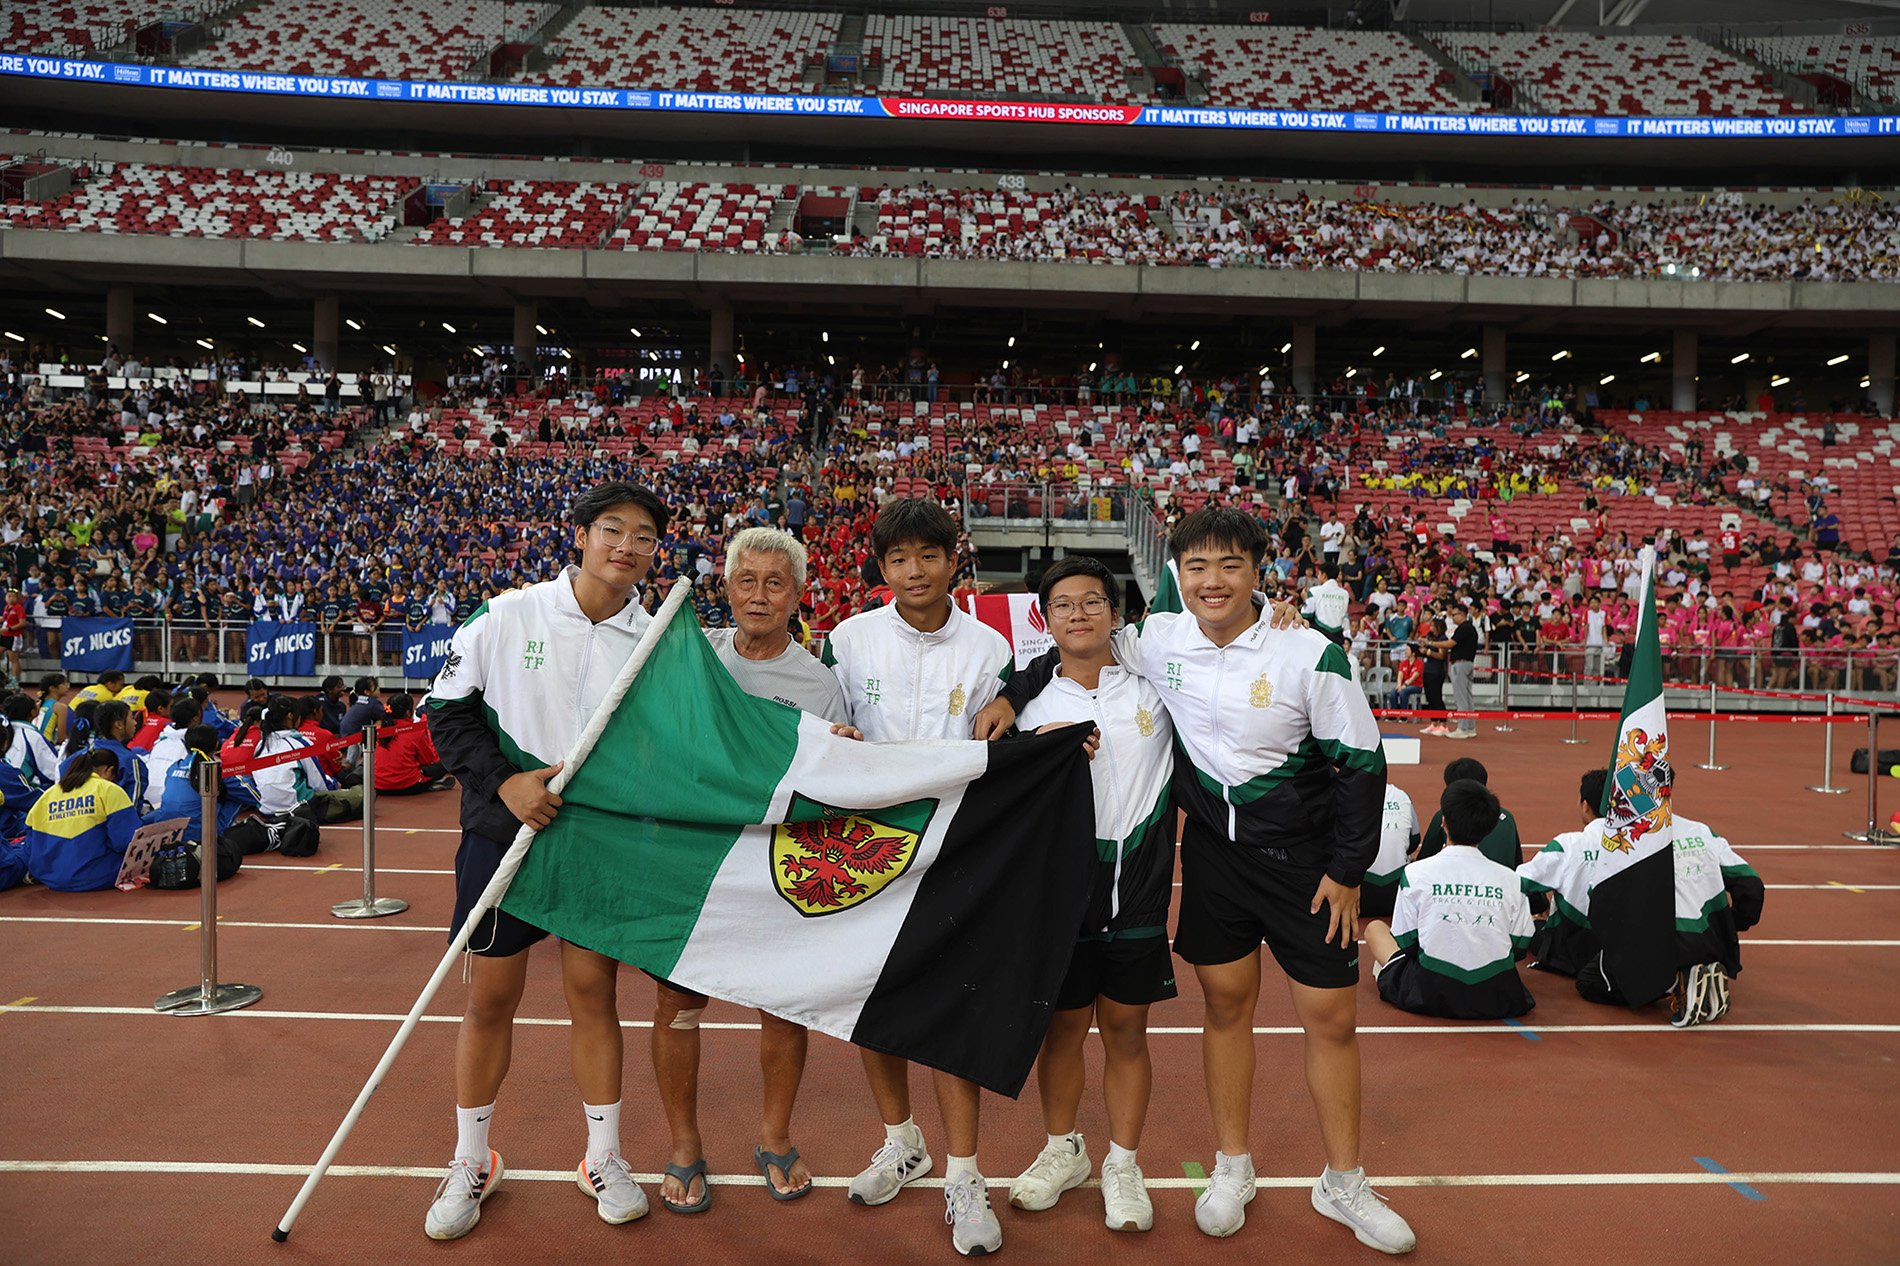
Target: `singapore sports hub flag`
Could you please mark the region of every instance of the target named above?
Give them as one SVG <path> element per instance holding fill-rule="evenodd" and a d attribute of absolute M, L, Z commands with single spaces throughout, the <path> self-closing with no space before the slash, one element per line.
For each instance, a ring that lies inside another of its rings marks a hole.
<path fill-rule="evenodd" d="M 969 613 L 1004 636 L 1014 651 L 1016 669 L 1025 668 L 1055 645 L 1036 593 L 974 594 L 965 601 Z"/>
<path fill-rule="evenodd" d="M 1667 993 L 1675 977 L 1673 770 L 1668 757 L 1668 739 L 1654 593 L 1654 549 L 1646 546 L 1642 555 L 1642 602 L 1632 662 L 1621 713 L 1616 749 L 1604 792 L 1602 849 L 1592 872 L 1590 920 L 1603 945 L 1602 967 L 1607 980 L 1632 1005 L 1642 1005 Z"/>
<path fill-rule="evenodd" d="M 741 691 L 691 620 L 674 619 L 566 789 L 554 823 L 538 833 L 501 906 L 538 927 L 692 990 L 769 1012 L 851 1042 L 936 1067 L 1008 1096 L 1018 1094 L 1035 1059 L 1076 941 L 1096 862 L 1092 792 L 1082 726 L 1008 742 L 863 743 L 831 735 L 826 721 Z"/>

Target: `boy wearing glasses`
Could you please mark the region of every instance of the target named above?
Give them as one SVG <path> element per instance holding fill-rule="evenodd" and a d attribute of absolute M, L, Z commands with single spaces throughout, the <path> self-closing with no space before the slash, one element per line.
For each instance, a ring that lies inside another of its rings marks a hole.
<path fill-rule="evenodd" d="M 1088 1181 L 1092 1165 L 1076 1120 L 1085 1083 L 1084 1045 L 1092 1023 L 1101 1030 L 1110 1144 L 1100 1170 L 1106 1225 L 1116 1231 L 1148 1231 L 1154 1213 L 1136 1157 L 1154 1075 L 1146 1042 L 1149 1005 L 1178 995 L 1166 932 L 1174 867 L 1173 729 L 1157 687 L 1119 662 L 1113 643 L 1121 589 L 1106 565 L 1093 558 L 1075 554 L 1054 564 L 1043 576 L 1037 593 L 1060 658 L 1055 677 L 1024 707 L 1017 724 L 1024 732 L 1076 723 L 1093 723 L 1100 739 L 1091 764 L 1099 864 L 1085 917 L 1038 1062 L 1038 1082 L 1048 1143 L 1009 1191 L 1011 1206 L 1030 1211 L 1052 1208 L 1063 1193 Z"/>
<path fill-rule="evenodd" d="M 634 592 L 651 567 L 669 512 L 653 491 L 635 485 L 610 481 L 576 497 L 568 513 L 577 560 L 554 579 L 504 593 L 477 608 L 453 636 L 450 653 L 429 694 L 429 725 L 444 764 L 460 782 L 463 836 L 456 858 L 457 896 L 451 934 L 464 923 L 523 823 L 541 830 L 553 820 L 563 801 L 546 786 L 650 623 Z M 490 909 L 472 935 L 468 999 L 456 1050 L 457 1142 L 454 1160 L 429 1209 L 424 1228 L 433 1240 L 457 1239 L 475 1228 L 483 1201 L 503 1176 L 502 1158 L 488 1146 L 489 1123 L 510 1061 L 512 1024 L 525 984 L 529 948 L 548 934 L 499 909 Z M 627 1223 L 648 1213 L 648 1202 L 619 1151 L 622 1044 L 616 1001 L 617 962 L 591 951 L 562 942 L 562 971 L 571 1018 L 570 1057 L 582 1097 L 588 1143 L 576 1180 L 609 1224 Z"/>

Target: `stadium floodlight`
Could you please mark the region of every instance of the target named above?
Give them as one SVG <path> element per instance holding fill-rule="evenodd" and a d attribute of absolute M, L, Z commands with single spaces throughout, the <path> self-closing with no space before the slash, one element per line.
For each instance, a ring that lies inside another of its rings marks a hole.
<path fill-rule="evenodd" d="M 537 334 L 545 336 L 549 334 L 549 330 L 544 325 L 538 324 L 535 327 Z"/>
<path fill-rule="evenodd" d="M 570 349 L 564 348 L 560 350 L 563 359 L 572 361 L 573 355 Z"/>
<path fill-rule="evenodd" d="M 346 319 L 345 323 L 354 331 L 360 332 L 362 328 L 361 324 L 353 318 Z"/>
<path fill-rule="evenodd" d="M 828 364 L 834 366 L 836 365 L 835 355 L 831 355 L 827 354 L 827 360 Z"/>
<path fill-rule="evenodd" d="M 1701 270 L 1698 266 L 1691 268 L 1691 276 L 1698 279 L 1701 275 Z"/>
<path fill-rule="evenodd" d="M 1197 338 L 1190 344 L 1190 351 L 1198 351 L 1201 345 L 1201 340 Z"/>
<path fill-rule="evenodd" d="M 308 350 L 306 346 L 298 342 L 294 342 L 290 345 L 298 352 L 304 354 L 308 354 Z"/>
<path fill-rule="evenodd" d="M 1098 363 L 1091 361 L 1088 366 L 1088 372 L 1095 372 Z"/>
<path fill-rule="evenodd" d="M 27 341 L 23 336 L 15 332 L 9 330 L 4 332 L 5 337 L 13 341 L 23 343 Z"/>
<path fill-rule="evenodd" d="M 1289 341 L 1281 346 L 1279 350 L 1282 355 L 1288 354 L 1292 348 L 1292 343 Z"/>
<path fill-rule="evenodd" d="M 46 314 L 56 319 L 63 320 L 67 319 L 65 314 L 49 306 L 43 309 Z"/>
<path fill-rule="evenodd" d="M 1599 385 L 1607 385 L 1615 381 L 1615 374 L 1606 374 L 1599 379 Z"/>
<path fill-rule="evenodd" d="M 1001 363 L 1001 368 L 1008 369 L 1009 365 L 1009 359 L 1004 359 Z"/>
<path fill-rule="evenodd" d="M 1830 359 L 1826 362 L 1829 367 L 1840 365 L 1850 359 L 1849 355 L 1845 354 L 1841 354 Z"/>
<path fill-rule="evenodd" d="M 1350 379 L 1356 376 L 1357 370 L 1353 367 L 1348 367 L 1344 374 L 1346 378 Z"/>
<path fill-rule="evenodd" d="M 452 324 L 444 320 L 441 324 L 443 329 L 452 334 L 458 333 L 457 328 Z"/>
<path fill-rule="evenodd" d="M 1469 347 L 1461 355 L 1461 359 L 1469 359 L 1477 356 L 1478 352 L 1477 347 Z"/>
<path fill-rule="evenodd" d="M 1863 377 L 1859 383 L 1859 388 L 1866 389 L 1870 387 L 1870 377 Z"/>
<path fill-rule="evenodd" d="M 1665 275 L 1674 276 L 1677 271 L 1677 266 L 1673 263 L 1669 263 L 1664 266 L 1663 271 Z"/>
<path fill-rule="evenodd" d="M 195 341 L 197 345 L 209 350 L 213 350 L 213 344 L 211 340 L 207 338 L 200 338 Z"/>
<path fill-rule="evenodd" d="M 393 356 L 396 354 L 396 349 L 394 345 L 386 344 L 382 346 L 382 350 L 387 354 Z"/>
<path fill-rule="evenodd" d="M 1006 346 L 1010 348 L 1014 347 L 1016 343 L 1016 338 L 1013 334 L 1007 337 Z"/>
<path fill-rule="evenodd" d="M 247 322 L 257 328 L 265 328 L 265 322 L 254 316 L 247 316 Z"/>
<path fill-rule="evenodd" d="M 1659 363 L 1662 358 L 1662 353 L 1658 350 L 1641 357 L 1639 363 Z"/>
<path fill-rule="evenodd" d="M 168 325 L 168 320 L 155 312 L 148 312 L 148 318 L 154 322 L 162 325 Z"/>
<path fill-rule="evenodd" d="M 821 331 L 821 340 L 827 344 L 829 341 L 829 332 L 828 331 Z M 1011 340 L 1011 344 L 1013 347 L 1013 337 Z"/>
<path fill-rule="evenodd" d="M 1177 376 L 1181 375 L 1184 371 L 1184 364 L 1178 364 L 1174 369 L 1173 373 Z"/>
<path fill-rule="evenodd" d="M 1749 353 L 1743 352 L 1731 358 L 1730 364 L 1739 364 L 1747 361 L 1750 357 Z"/>
<path fill-rule="evenodd" d="M 1522 383 L 1526 381 L 1530 378 L 1530 374 L 1525 371 L 1520 371 L 1516 376 L 1514 381 L 1517 383 Z"/>
<path fill-rule="evenodd" d="M 1553 363 L 1567 358 L 1571 355 L 1570 351 L 1566 349 L 1558 352 L 1552 355 L 1551 359 Z"/>
<path fill-rule="evenodd" d="M 1434 369 L 1428 377 L 1428 381 L 1438 381 L 1442 376 L 1442 371 Z"/>
<path fill-rule="evenodd" d="M 1771 378 L 1770 387 L 1777 387 L 1787 385 L 1791 380 L 1787 375 L 1779 375 Z"/>
<path fill-rule="evenodd" d="M 1379 357 L 1387 350 L 1385 345 L 1380 345 L 1371 352 L 1373 357 Z"/>
<path fill-rule="evenodd" d="M 641 331 L 636 327 L 630 327 L 630 333 L 637 338 L 643 337 Z"/>

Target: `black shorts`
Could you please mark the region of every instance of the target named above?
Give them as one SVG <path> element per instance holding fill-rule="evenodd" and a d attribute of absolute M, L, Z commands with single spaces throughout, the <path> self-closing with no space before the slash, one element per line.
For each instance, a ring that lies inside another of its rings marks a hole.
<path fill-rule="evenodd" d="M 1329 910 L 1323 903 L 1317 915 L 1309 908 L 1324 871 L 1293 868 L 1198 829 L 1190 818 L 1182 841 L 1182 896 L 1174 951 L 1191 964 L 1214 965 L 1236 961 L 1255 951 L 1264 941 L 1285 974 L 1296 983 L 1317 988 L 1349 988 L 1358 982 L 1359 947 L 1327 940 Z"/>
<path fill-rule="evenodd" d="M 1058 1011 L 1089 1007 L 1100 997 L 1125 1006 L 1141 1006 L 1176 997 L 1178 993 L 1166 933 L 1143 937 L 1079 940 L 1055 1003 Z"/>
<path fill-rule="evenodd" d="M 449 932 L 452 941 L 494 876 L 509 845 L 498 843 L 483 835 L 465 830 L 455 858 L 456 901 Z M 479 956 L 503 958 L 518 954 L 550 934 L 498 908 L 486 912 L 470 938 L 469 949 Z"/>
<path fill-rule="evenodd" d="M 1375 973 L 1378 994 L 1384 1002 L 1414 1014 L 1456 1019 L 1495 1020 L 1525 1015 L 1536 1005 L 1515 970 L 1505 971 L 1474 984 L 1465 984 L 1425 968 L 1412 949 L 1401 949 Z"/>
<path fill-rule="evenodd" d="M 1394 911 L 1396 896 L 1399 886 L 1395 876 L 1392 883 L 1384 885 L 1362 882 L 1360 889 L 1359 915 L 1363 918 L 1391 919 Z"/>

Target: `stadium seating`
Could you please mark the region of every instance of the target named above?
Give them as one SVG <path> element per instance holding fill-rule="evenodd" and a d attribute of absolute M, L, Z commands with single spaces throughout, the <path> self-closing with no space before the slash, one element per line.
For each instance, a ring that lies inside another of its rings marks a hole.
<path fill-rule="evenodd" d="M 330 242 L 379 240 L 396 225 L 393 205 L 414 182 L 406 178 L 293 171 L 223 169 L 128 164 L 103 169 L 53 202 L 0 202 L 0 221 L 14 228 L 55 229 L 112 234 L 159 234 L 181 237 L 241 238 Z"/>
<path fill-rule="evenodd" d="M 1450 113 L 1471 111 L 1446 86 L 1453 76 L 1405 36 L 1388 32 L 1344 32 L 1290 27 L 1218 26 L 1160 23 L 1154 28 L 1165 53 L 1177 56 L 1186 72 L 1198 78 L 1206 89 L 1208 104 L 1231 107 Z"/>
<path fill-rule="evenodd" d="M 1868 98 L 1887 103 L 1900 102 L 1900 37 L 1892 36 L 1743 36 L 1733 41 L 1770 64 L 1798 74 L 1817 71 L 1842 79 Z"/>
<path fill-rule="evenodd" d="M 127 12 L 124 6 L 105 3 L 100 0 L 9 0 L 0 14 L 0 49 L 15 52 L 47 52 L 102 49 L 114 45 L 124 38 Z"/>
<path fill-rule="evenodd" d="M 221 37 L 180 59 L 185 65 L 251 68 L 287 73 L 402 79 L 454 80 L 461 77 L 472 63 L 488 54 L 505 34 L 538 26 L 548 6 L 507 4 L 500 0 L 265 0 L 225 21 Z"/>
<path fill-rule="evenodd" d="M 754 252 L 771 249 L 764 236 L 776 198 L 795 196 L 796 185 L 764 190 L 748 184 L 694 183 L 671 181 L 647 182 L 622 225 L 608 240 L 609 248 L 630 250 Z"/>
<path fill-rule="evenodd" d="M 637 186 L 631 184 L 524 180 L 490 180 L 484 188 L 481 206 L 465 218 L 436 220 L 412 239 L 414 245 L 587 248 L 601 246 L 635 196 Z"/>
<path fill-rule="evenodd" d="M 1832 418 L 1837 442 L 1824 447 L 1823 428 L 1831 419 L 1826 413 L 1612 413 L 1603 414 L 1603 423 L 1653 449 L 1681 456 L 1692 439 L 1702 440 L 1704 460 L 1734 452 L 1745 456 L 1756 479 L 1787 480 L 1793 493 L 1773 502 L 1775 511 L 1805 529 L 1811 517 L 1800 489 L 1822 478 L 1833 491 L 1824 494 L 1827 505 L 1842 521 L 1842 543 L 1884 558 L 1886 546 L 1900 531 L 1900 471 L 1895 464 L 1900 423 L 1846 415 Z M 1732 492 L 1741 475 L 1733 475 L 1726 482 Z"/>
<path fill-rule="evenodd" d="M 860 189 L 860 201 L 877 204 L 877 234 L 859 248 L 866 252 L 945 257 L 1001 257 L 1017 259 L 1158 262 L 1164 235 L 1158 218 L 1150 215 L 1160 207 L 1160 196 L 1074 192 L 1031 192 L 976 188 L 940 190 L 926 185 L 887 189 Z"/>
<path fill-rule="evenodd" d="M 1776 89 L 1766 72 L 1716 48 L 1684 36 L 1603 36 L 1579 32 L 1546 31 L 1531 33 L 1443 32 L 1435 39 L 1466 68 L 1492 68 L 1509 78 L 1520 93 L 1517 106 L 1552 113 L 1611 115 L 1766 116 L 1809 112 Z M 1523 90 L 1528 89 L 1535 100 L 1525 100 Z"/>
<path fill-rule="evenodd" d="M 587 8 L 560 32 L 560 56 L 544 70 L 528 75 L 532 81 L 573 86 L 606 86 L 638 89 L 788 93 L 812 90 L 802 78 L 810 59 L 822 56 L 837 37 L 842 19 L 838 14 L 721 9 L 689 9 L 667 6 L 635 9 Z"/>
<path fill-rule="evenodd" d="M 1129 72 L 1141 70 L 1140 59 L 1117 25 L 1110 23 L 872 14 L 865 22 L 865 49 L 877 51 L 882 68 L 880 91 L 895 94 L 953 93 L 1019 97 L 1028 95 L 1077 97 L 1104 102 L 1131 101 L 1126 81 Z"/>

